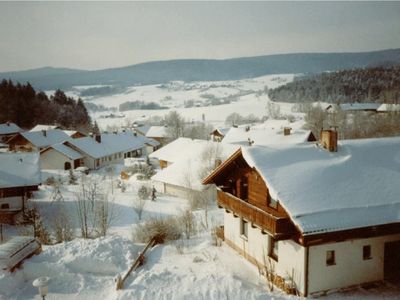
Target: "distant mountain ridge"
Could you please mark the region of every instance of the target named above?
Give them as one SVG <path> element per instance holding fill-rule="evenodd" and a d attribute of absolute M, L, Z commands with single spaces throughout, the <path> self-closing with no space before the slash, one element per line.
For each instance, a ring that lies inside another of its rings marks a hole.
<path fill-rule="evenodd" d="M 379 51 L 352 53 L 305 53 L 283 54 L 218 60 L 208 59 L 185 59 L 149 62 L 123 67 L 91 71 L 74 69 L 46 67 L 32 70 L 0 73 L 0 79 L 9 79 L 23 83 L 28 81 L 37 89 L 45 90 L 54 89 L 68 89 L 76 85 L 97 85 L 101 84 L 108 85 L 113 84 L 125 86 L 139 84 L 152 84 L 163 83 L 176 80 L 189 81 L 206 81 L 235 80 L 273 74 L 296 73 L 320 73 L 326 71 L 333 71 L 374 66 L 400 64 L 400 48 Z"/>

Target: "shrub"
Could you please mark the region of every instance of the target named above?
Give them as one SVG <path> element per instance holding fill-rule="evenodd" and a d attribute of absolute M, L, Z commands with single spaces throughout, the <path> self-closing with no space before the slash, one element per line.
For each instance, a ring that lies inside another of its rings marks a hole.
<path fill-rule="evenodd" d="M 153 237 L 157 236 L 161 237 L 165 241 L 172 240 L 176 240 L 181 237 L 181 233 L 178 221 L 173 216 L 168 218 L 158 218 L 152 219 L 146 222 L 141 224 L 137 224 L 132 233 L 133 241 L 137 242 L 146 243 L 150 241 Z"/>

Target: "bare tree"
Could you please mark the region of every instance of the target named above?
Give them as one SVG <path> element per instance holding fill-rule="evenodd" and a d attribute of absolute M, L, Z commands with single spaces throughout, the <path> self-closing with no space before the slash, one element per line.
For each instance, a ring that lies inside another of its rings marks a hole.
<path fill-rule="evenodd" d="M 133 208 L 138 217 L 139 221 L 141 221 L 144 208 L 145 208 L 147 201 L 147 199 L 149 199 L 151 193 L 149 188 L 144 185 L 142 185 L 138 190 L 138 196 L 137 198 L 133 200 Z"/>
<path fill-rule="evenodd" d="M 80 190 L 76 195 L 76 210 L 81 230 L 81 237 L 88 238 L 95 234 L 96 236 L 101 235 L 106 235 L 109 227 L 113 220 L 116 216 L 115 211 L 114 202 L 109 200 L 108 194 L 105 192 L 103 187 L 99 181 L 94 179 L 90 179 L 82 176 Z"/>
<path fill-rule="evenodd" d="M 184 119 L 179 113 L 175 111 L 170 111 L 164 118 L 164 122 L 167 127 L 166 131 L 171 140 L 174 140 L 184 135 L 184 123 L 185 123 Z"/>
<path fill-rule="evenodd" d="M 183 211 L 179 217 L 178 220 L 181 225 L 186 238 L 188 239 L 195 234 L 196 230 L 196 221 L 194 216 L 191 210 L 189 209 L 187 209 Z"/>

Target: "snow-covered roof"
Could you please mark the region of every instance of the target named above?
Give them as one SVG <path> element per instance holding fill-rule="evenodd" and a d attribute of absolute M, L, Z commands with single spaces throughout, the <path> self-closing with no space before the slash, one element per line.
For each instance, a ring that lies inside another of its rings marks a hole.
<path fill-rule="evenodd" d="M 144 148 L 146 143 L 155 143 L 151 140 L 143 136 L 136 136 L 130 132 L 123 132 L 125 133 L 111 134 L 101 134 L 101 143 L 96 142 L 95 138 L 89 137 L 85 137 L 71 140 L 70 143 L 71 144 L 83 152 L 94 158 L 99 158 L 121 152 L 125 152 L 137 150 Z"/>
<path fill-rule="evenodd" d="M 339 105 L 340 109 L 345 111 L 368 110 L 377 110 L 380 105 L 379 103 L 344 103 Z"/>
<path fill-rule="evenodd" d="M 162 160 L 170 162 L 174 162 L 180 158 L 182 154 L 187 153 L 191 149 L 190 145 L 192 145 L 192 139 L 188 138 L 184 138 L 182 137 L 177 139 L 166 145 L 154 152 L 149 155 L 150 158 L 155 158 L 159 160 Z"/>
<path fill-rule="evenodd" d="M 71 139 L 66 133 L 61 130 L 57 129 L 50 129 L 52 130 L 38 131 L 34 131 L 22 132 L 21 135 L 36 147 L 45 147 L 71 140 Z"/>
<path fill-rule="evenodd" d="M 41 182 L 41 177 L 39 161 L 39 155 L 37 152 L 27 153 L 0 153 L 0 188 L 16 187 L 25 186 L 39 185 Z"/>
<path fill-rule="evenodd" d="M 400 110 L 400 104 L 388 104 L 384 103 L 379 106 L 377 110 L 379 112 L 391 112 L 389 111 L 395 112 L 399 112 Z"/>
<path fill-rule="evenodd" d="M 134 124 L 134 130 L 143 135 L 146 135 L 151 126 L 150 125 L 142 124 Z"/>
<path fill-rule="evenodd" d="M 68 136 L 72 137 L 71 136 L 77 133 L 83 134 L 82 133 L 76 130 L 63 130 L 65 134 L 66 133 Z"/>
<path fill-rule="evenodd" d="M 388 138 L 340 141 L 337 153 L 330 152 L 313 144 L 305 144 L 282 147 L 267 147 L 255 146 L 242 148 L 243 157 L 251 167 L 255 167 L 260 173 L 268 186 L 272 197 L 278 199 L 294 221 L 305 235 L 310 234 L 350 229 L 399 222 L 400 218 L 400 137 Z"/>
<path fill-rule="evenodd" d="M 82 154 L 76 151 L 70 147 L 64 144 L 55 144 L 41 151 L 41 153 L 45 152 L 46 151 L 50 148 L 52 148 L 57 151 L 64 155 L 73 160 L 83 158 Z"/>
<path fill-rule="evenodd" d="M 227 135 L 225 134 L 230 130 L 229 126 L 228 128 L 216 128 L 209 134 L 214 134 L 214 132 L 218 133 L 223 136 Z"/>
<path fill-rule="evenodd" d="M 222 143 L 238 144 L 243 145 L 249 145 L 249 138 L 253 143 L 253 145 L 262 145 L 285 144 L 294 144 L 306 142 L 312 131 L 301 129 L 303 122 L 297 122 L 291 123 L 285 120 L 269 120 L 264 123 L 254 126 L 245 126 L 233 127 L 226 133 Z M 285 126 L 291 128 L 290 135 L 284 135 L 284 130 Z"/>
<path fill-rule="evenodd" d="M 3 135 L 17 133 L 22 131 L 22 130 L 19 126 L 14 123 L 11 123 L 10 122 L 6 123 L 0 124 L 0 135 Z"/>
<path fill-rule="evenodd" d="M 146 137 L 155 138 L 159 137 L 160 138 L 164 138 L 168 137 L 167 128 L 168 127 L 162 126 L 151 126 L 148 130 L 146 134 Z"/>
<path fill-rule="evenodd" d="M 202 190 L 206 187 L 202 183 L 203 178 L 209 175 L 203 172 L 205 167 L 210 166 L 214 167 L 216 158 L 224 160 L 234 153 L 240 146 L 238 145 L 224 144 L 210 141 L 194 139 L 185 139 L 186 146 L 178 152 L 179 154 L 174 163 L 167 167 L 161 170 L 152 177 L 153 180 L 196 190 Z M 177 144 L 181 144 L 179 141 Z"/>
<path fill-rule="evenodd" d="M 48 130 L 57 129 L 60 127 L 56 125 L 55 125 L 37 124 L 39 125 L 37 125 L 30 130 L 31 131 L 33 132 L 34 131 Z"/>

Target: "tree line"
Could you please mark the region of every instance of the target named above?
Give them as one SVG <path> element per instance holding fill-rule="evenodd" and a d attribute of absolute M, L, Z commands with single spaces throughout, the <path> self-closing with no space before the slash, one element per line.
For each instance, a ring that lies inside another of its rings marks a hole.
<path fill-rule="evenodd" d="M 335 72 L 324 73 L 317 75 L 297 78 L 292 82 L 274 89 L 269 90 L 269 96 L 271 100 L 283 102 L 312 102 L 349 103 L 358 102 L 395 103 L 400 103 L 400 65 L 390 67 L 380 67 L 360 69 L 347 70 Z"/>
<path fill-rule="evenodd" d="M 91 127 L 91 119 L 81 99 L 76 100 L 70 97 L 67 97 L 63 91 L 57 90 L 53 95 L 49 97 L 42 91 L 36 92 L 29 83 L 24 85 L 19 83 L 15 84 L 10 80 L 3 80 L 0 84 L 0 123 L 4 123 L 9 121 L 15 123 L 19 126 L 27 129 L 39 124 L 56 124 L 66 129 L 75 129 L 87 132 Z"/>

